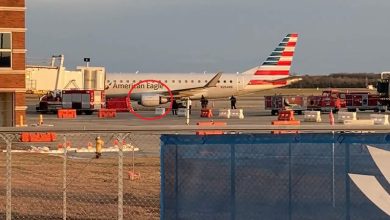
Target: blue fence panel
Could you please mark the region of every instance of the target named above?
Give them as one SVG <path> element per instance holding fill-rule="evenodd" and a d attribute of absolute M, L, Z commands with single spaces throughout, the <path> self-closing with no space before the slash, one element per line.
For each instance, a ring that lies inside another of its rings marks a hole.
<path fill-rule="evenodd" d="M 255 134 L 224 135 L 214 136 L 179 135 L 161 135 L 161 182 L 161 219 L 322 219 L 389 219 L 388 215 L 371 202 L 349 178 L 348 173 L 355 173 L 375 176 L 386 190 L 390 191 L 390 185 L 380 172 L 368 151 L 366 145 L 372 145 L 381 149 L 390 150 L 390 135 L 384 134 L 293 134 L 289 135 Z"/>

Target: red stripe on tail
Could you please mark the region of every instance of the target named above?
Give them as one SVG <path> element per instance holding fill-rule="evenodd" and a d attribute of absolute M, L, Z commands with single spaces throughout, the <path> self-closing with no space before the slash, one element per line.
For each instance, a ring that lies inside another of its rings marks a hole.
<path fill-rule="evenodd" d="M 284 51 L 283 53 L 282 51 L 282 56 L 293 56 L 294 54 L 294 52 L 290 51 Z"/>
<path fill-rule="evenodd" d="M 278 64 L 276 65 L 281 66 L 290 66 L 291 65 L 291 61 L 278 61 Z"/>
<path fill-rule="evenodd" d="M 296 42 L 288 42 L 286 46 L 296 46 Z"/>

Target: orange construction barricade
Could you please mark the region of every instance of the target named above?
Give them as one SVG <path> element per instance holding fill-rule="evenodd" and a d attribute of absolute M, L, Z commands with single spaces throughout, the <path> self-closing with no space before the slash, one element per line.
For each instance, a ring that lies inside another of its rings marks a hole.
<path fill-rule="evenodd" d="M 56 133 L 50 132 L 22 132 L 21 135 L 21 142 L 52 142 L 56 141 Z"/>
<path fill-rule="evenodd" d="M 272 121 L 272 125 L 300 125 L 300 121 L 294 119 L 294 111 L 292 110 L 284 110 L 280 112 L 278 116 L 278 120 Z M 284 134 L 299 133 L 299 131 L 297 130 L 274 130 L 270 132 L 273 134 Z"/>
<path fill-rule="evenodd" d="M 101 118 L 112 118 L 116 117 L 116 109 L 99 109 L 98 113 L 98 117 Z"/>
<path fill-rule="evenodd" d="M 76 110 L 74 109 L 59 109 L 57 112 L 57 118 L 64 118 L 66 119 L 71 118 L 75 118 L 77 117 Z"/>
<path fill-rule="evenodd" d="M 200 117 L 205 117 L 209 118 L 213 117 L 212 109 L 201 109 L 201 113 Z"/>

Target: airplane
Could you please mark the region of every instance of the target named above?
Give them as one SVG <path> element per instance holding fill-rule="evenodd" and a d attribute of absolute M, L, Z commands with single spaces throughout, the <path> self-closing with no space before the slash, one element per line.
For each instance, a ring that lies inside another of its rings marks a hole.
<path fill-rule="evenodd" d="M 130 95 L 131 101 L 138 101 L 138 104 L 148 107 L 153 107 L 170 102 L 170 95 L 167 90 L 160 82 L 166 84 L 172 92 L 174 99 L 187 99 L 198 100 L 203 96 L 209 99 L 215 99 L 241 95 L 286 86 L 302 79 L 290 75 L 290 70 L 298 37 L 298 33 L 291 33 L 286 35 L 283 39 L 262 64 L 241 73 L 225 73 L 219 72 L 215 74 L 205 73 L 137 73 L 106 73 L 106 97 L 127 97 L 130 89 L 135 85 Z M 142 80 L 154 80 L 158 82 L 147 82 L 136 85 Z"/>

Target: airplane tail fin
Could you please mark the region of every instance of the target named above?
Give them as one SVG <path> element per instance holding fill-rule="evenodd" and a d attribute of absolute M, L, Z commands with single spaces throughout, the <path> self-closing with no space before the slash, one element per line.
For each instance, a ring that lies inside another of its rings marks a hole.
<path fill-rule="evenodd" d="M 259 76 L 275 76 L 271 78 L 276 78 L 276 77 L 280 78 L 289 76 L 290 72 L 291 65 L 295 50 L 296 45 L 298 38 L 298 33 L 291 33 L 287 34 L 274 50 L 260 66 L 251 69 L 243 72 L 243 74 Z"/>

